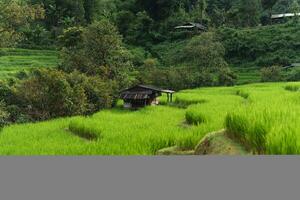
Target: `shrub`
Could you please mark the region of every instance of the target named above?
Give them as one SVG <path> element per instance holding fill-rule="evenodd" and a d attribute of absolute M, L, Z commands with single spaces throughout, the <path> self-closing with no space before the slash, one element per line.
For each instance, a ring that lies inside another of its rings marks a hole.
<path fill-rule="evenodd" d="M 33 71 L 29 78 L 20 82 L 16 86 L 16 99 L 19 101 L 14 104 L 21 108 L 23 113 L 24 113 L 34 120 L 43 120 L 56 117 L 89 114 L 97 111 L 103 108 L 111 107 L 113 103 L 114 95 L 112 87 L 114 86 L 113 82 L 107 82 L 107 83 L 96 77 L 89 77 L 78 72 L 74 72 L 70 74 L 67 74 L 61 71 L 44 69 L 42 70 L 37 70 Z"/>
<path fill-rule="evenodd" d="M 4 107 L 5 107 L 3 102 L 0 102 L 0 132 L 4 126 L 8 124 L 8 120 L 9 114 L 5 109 Z"/>
<path fill-rule="evenodd" d="M 287 79 L 286 77 L 287 81 L 300 81 L 300 68 L 295 68 L 297 69 L 294 69 L 287 74 Z"/>
<path fill-rule="evenodd" d="M 280 67 L 276 66 L 271 66 L 273 67 L 268 67 L 261 69 L 261 81 L 264 82 L 273 82 L 282 81 L 282 76 L 281 71 L 282 71 Z"/>
<path fill-rule="evenodd" d="M 218 75 L 218 79 L 219 85 L 228 86 L 232 86 L 236 84 L 238 76 L 237 78 L 237 75 L 231 70 L 229 69 L 231 68 L 223 68 L 219 70 Z"/>
<path fill-rule="evenodd" d="M 16 87 L 16 94 L 20 102 L 19 102 L 26 112 L 36 120 L 43 120 L 55 117 L 67 116 L 75 114 L 80 114 L 86 111 L 86 97 L 84 93 L 84 89 L 79 85 L 72 87 L 71 86 L 66 79 L 67 75 L 60 71 L 43 69 L 43 70 L 35 70 L 30 78 L 19 83 Z"/>

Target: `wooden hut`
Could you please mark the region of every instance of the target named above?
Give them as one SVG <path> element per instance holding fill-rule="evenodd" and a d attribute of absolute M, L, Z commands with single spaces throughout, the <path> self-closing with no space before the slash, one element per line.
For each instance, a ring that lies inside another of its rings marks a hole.
<path fill-rule="evenodd" d="M 157 105 L 159 104 L 158 97 L 162 96 L 162 93 L 166 93 L 168 98 L 168 102 L 172 102 L 173 100 L 173 95 L 175 92 L 171 90 L 166 90 L 162 89 L 152 86 L 141 85 L 137 85 L 135 86 L 125 90 L 121 91 L 120 96 L 121 99 L 123 99 L 125 108 L 137 108 L 144 107 L 150 105 Z"/>

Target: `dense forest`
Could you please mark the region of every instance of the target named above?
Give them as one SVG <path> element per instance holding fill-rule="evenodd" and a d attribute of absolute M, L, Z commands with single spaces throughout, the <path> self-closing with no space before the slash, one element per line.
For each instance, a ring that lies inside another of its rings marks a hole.
<path fill-rule="evenodd" d="M 300 71 L 293 71 L 282 76 L 281 67 L 300 61 L 299 46 L 300 29 L 298 17 L 287 19 L 281 24 L 275 24 L 271 19 L 271 14 L 300 12 L 299 1 L 293 0 L 148 0 L 2 0 L 0 4 L 0 48 L 14 47 L 30 49 L 57 49 L 60 53 L 60 62 L 56 69 L 39 69 L 19 72 L 15 78 L 0 82 L 0 124 L 41 120 L 57 117 L 93 113 L 98 110 L 116 105 L 119 90 L 138 83 L 149 84 L 176 90 L 203 86 L 234 85 L 239 77 L 233 68 L 237 66 L 246 68 L 250 66 L 258 67 L 261 71 L 262 81 L 299 80 Z M 196 23 L 206 26 L 206 31 L 181 31 L 174 28 L 189 22 Z"/>

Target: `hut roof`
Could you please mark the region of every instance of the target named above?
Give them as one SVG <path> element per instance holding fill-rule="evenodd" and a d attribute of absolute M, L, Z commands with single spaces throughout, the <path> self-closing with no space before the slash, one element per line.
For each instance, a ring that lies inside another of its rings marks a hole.
<path fill-rule="evenodd" d="M 120 92 L 122 93 L 135 90 L 138 89 L 145 90 L 149 90 L 158 92 L 167 93 L 175 93 L 175 91 L 162 89 L 154 86 L 146 85 L 136 85 L 136 86 L 126 89 Z"/>
<path fill-rule="evenodd" d="M 141 100 L 147 99 L 154 95 L 156 96 L 160 96 L 162 92 L 163 93 L 167 93 L 171 94 L 175 93 L 175 91 L 169 90 L 165 90 L 154 86 L 142 85 L 136 85 L 136 86 L 129 88 L 120 92 L 120 98 L 128 100 L 128 99 Z"/>
<path fill-rule="evenodd" d="M 288 69 L 293 68 L 300 67 L 300 63 L 293 63 L 289 65 L 283 67 L 283 69 Z"/>
<path fill-rule="evenodd" d="M 285 13 L 281 14 L 275 14 L 271 15 L 271 19 L 277 19 L 289 17 L 300 16 L 300 13 Z"/>
<path fill-rule="evenodd" d="M 205 31 L 207 29 L 206 26 L 203 25 L 199 23 L 190 22 L 183 25 L 177 26 L 176 25 L 175 29 L 191 29 L 195 28 Z"/>

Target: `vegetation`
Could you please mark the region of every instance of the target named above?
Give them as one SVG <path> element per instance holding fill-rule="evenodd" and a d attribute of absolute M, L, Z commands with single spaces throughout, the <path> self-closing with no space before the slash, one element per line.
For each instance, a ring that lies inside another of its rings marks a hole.
<path fill-rule="evenodd" d="M 20 74 L 21 73 L 31 71 L 29 70 L 43 67 L 48 68 L 52 68 L 56 67 L 59 61 L 58 60 L 58 54 L 56 51 L 52 50 L 35 50 L 8 48 L 2 48 L 0 51 L 0 80 L 8 79 Z"/>
<path fill-rule="evenodd" d="M 169 106 L 148 107 L 134 112 L 117 108 L 100 112 L 88 117 L 63 118 L 39 123 L 16 125 L 5 127 L 0 136 L 0 154 L 5 155 L 154 155 L 160 149 L 177 145 L 183 149 L 193 149 L 197 144 L 207 133 L 226 128 L 230 136 L 236 140 L 243 143 L 248 149 L 258 154 L 299 154 L 298 114 L 299 93 L 283 89 L 288 85 L 300 86 L 299 83 L 269 83 L 267 84 L 256 84 L 243 86 L 229 87 L 204 88 L 192 90 L 186 90 L 176 94 L 176 99 L 180 97 L 181 101 L 193 99 L 196 101 L 200 99 L 205 99 L 206 103 L 194 104 L 185 109 Z M 188 126 L 183 124 L 187 117 L 193 119 L 206 119 L 199 123 L 194 123 Z M 250 92 L 251 100 L 240 97 L 236 94 L 238 90 Z M 272 97 L 272 102 L 268 100 Z"/>
<path fill-rule="evenodd" d="M 229 137 L 244 145 L 248 150 L 256 154 L 298 154 L 298 117 L 300 67 L 299 25 L 299 17 L 294 17 L 278 20 L 280 24 L 269 18 L 271 14 L 288 12 L 299 13 L 299 0 L 147 0 L 2 0 L 0 4 L 0 81 L 0 154 L 31 154 L 59 154 L 142 155 L 153 155 L 161 148 L 174 146 L 178 149 L 192 150 L 205 134 L 225 128 Z M 137 84 L 147 84 L 180 91 L 172 104 L 167 104 L 166 99 L 162 99 L 163 106 L 145 108 L 135 112 L 123 110 L 118 107 L 119 91 Z M 196 27 L 189 29 L 174 28 L 189 22 L 196 23 Z M 257 82 L 280 82 L 294 81 L 290 83 L 269 83 L 238 86 L 233 85 Z"/>

